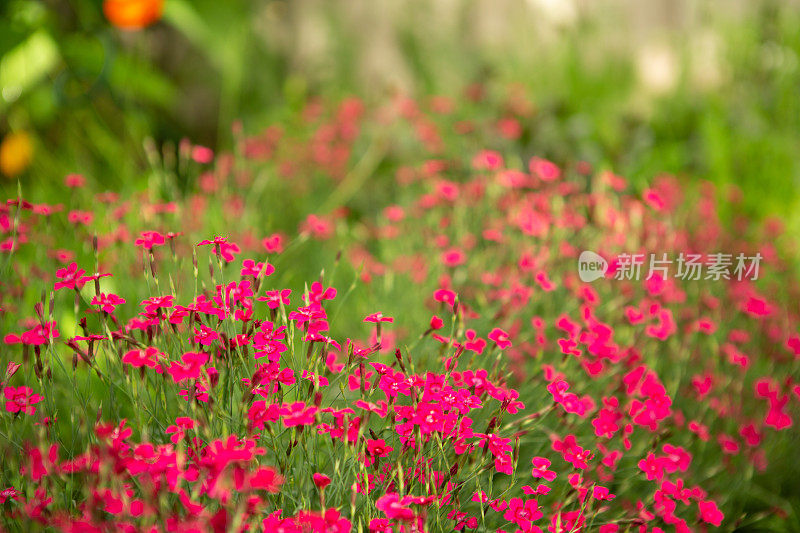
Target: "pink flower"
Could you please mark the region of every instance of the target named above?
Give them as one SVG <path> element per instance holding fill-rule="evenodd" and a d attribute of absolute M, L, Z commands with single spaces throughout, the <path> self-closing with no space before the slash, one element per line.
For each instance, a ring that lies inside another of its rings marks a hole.
<path fill-rule="evenodd" d="M 7 411 L 11 413 L 17 413 L 22 412 L 29 415 L 34 415 L 37 409 L 33 406 L 42 401 L 43 397 L 38 394 L 34 394 L 31 388 L 25 386 L 21 386 L 16 388 L 12 387 L 4 387 L 4 395 L 7 400 L 5 406 Z"/>
<path fill-rule="evenodd" d="M 326 288 L 318 281 L 314 281 L 309 289 L 307 294 L 303 294 L 303 300 L 308 304 L 320 304 L 325 300 L 333 300 L 337 294 L 337 290 L 333 287 Z"/>
<path fill-rule="evenodd" d="M 213 160 L 214 152 L 210 148 L 199 145 L 192 146 L 191 157 L 194 161 L 198 163 L 205 164 L 209 163 Z"/>
<path fill-rule="evenodd" d="M 63 288 L 73 289 L 77 290 L 82 288 L 86 282 L 86 278 L 83 277 L 86 271 L 79 269 L 76 263 L 72 262 L 68 267 L 57 270 L 56 275 L 59 281 L 55 282 L 54 290 L 59 290 Z"/>
<path fill-rule="evenodd" d="M 377 312 L 367 316 L 364 320 L 364 322 L 376 323 L 383 322 L 387 322 L 391 323 L 395 320 L 391 317 L 384 316 L 381 312 Z"/>
<path fill-rule="evenodd" d="M 542 181 L 549 182 L 558 180 L 561 176 L 561 171 L 557 165 L 547 160 L 537 157 L 533 157 L 529 162 L 529 169 L 532 174 L 540 178 Z"/>
<path fill-rule="evenodd" d="M 539 509 L 536 499 L 531 499 L 523 501 L 521 498 L 513 498 L 508 501 L 508 508 L 502 517 L 507 520 L 513 522 L 524 530 L 530 529 L 532 522 L 538 520 L 543 517 L 543 513 Z"/>
<path fill-rule="evenodd" d="M 643 198 L 646 204 L 654 210 L 658 212 L 663 211 L 666 207 L 666 203 L 662 196 L 654 189 L 648 188 L 643 193 Z"/>
<path fill-rule="evenodd" d="M 283 425 L 287 427 L 304 426 L 309 426 L 315 424 L 316 415 L 318 408 L 314 406 L 309 406 L 302 402 L 296 402 L 289 404 L 283 404 L 281 408 L 281 413 Z"/>
<path fill-rule="evenodd" d="M 276 422 L 280 418 L 281 410 L 280 406 L 277 404 L 272 404 L 262 400 L 253 402 L 248 412 L 248 418 L 250 421 L 250 428 L 264 429 L 266 423 Z"/>
<path fill-rule="evenodd" d="M 465 332 L 466 340 L 464 343 L 464 349 L 472 351 L 478 354 L 482 354 L 487 344 L 485 340 L 477 336 L 476 331 L 469 329 Z"/>
<path fill-rule="evenodd" d="M 411 521 L 415 517 L 413 510 L 405 504 L 401 503 L 401 499 L 397 493 L 387 493 L 380 497 L 375 504 L 377 509 L 381 511 L 390 519 L 402 521 Z"/>
<path fill-rule="evenodd" d="M 210 240 L 202 240 L 198 242 L 197 246 L 204 246 L 209 245 L 220 246 L 228 243 L 227 238 L 222 236 L 217 236 Z"/>
<path fill-rule="evenodd" d="M 259 262 L 257 263 L 251 259 L 245 259 L 243 262 L 240 274 L 242 277 L 249 276 L 256 278 L 263 276 L 270 276 L 275 270 L 274 266 L 268 263 Z"/>
<path fill-rule="evenodd" d="M 145 366 L 155 369 L 156 373 L 161 374 L 163 370 L 160 363 L 166 357 L 156 347 L 148 347 L 144 350 L 132 350 L 126 353 L 122 358 L 122 362 L 137 368 Z"/>
<path fill-rule="evenodd" d="M 457 248 L 451 248 L 444 251 L 441 256 L 441 260 L 444 265 L 450 267 L 455 267 L 464 264 L 466 261 L 466 254 L 461 250 Z"/>
<path fill-rule="evenodd" d="M 592 497 L 597 500 L 606 501 L 613 500 L 616 496 L 610 493 L 609 489 L 603 486 L 595 485 L 592 489 Z"/>
<path fill-rule="evenodd" d="M 700 513 L 700 519 L 709 524 L 719 527 L 724 519 L 724 514 L 720 511 L 715 502 L 709 500 L 706 500 L 698 502 L 698 506 Z"/>
<path fill-rule="evenodd" d="M 534 478 L 541 478 L 552 482 L 556 477 L 556 472 L 552 471 L 548 469 L 551 463 L 548 459 L 541 457 L 533 457 L 532 462 L 533 468 L 531 474 Z"/>
<path fill-rule="evenodd" d="M 385 400 L 380 400 L 376 403 L 369 402 L 362 400 L 356 400 L 354 403 L 355 406 L 368 411 L 376 413 L 379 417 L 384 418 L 387 416 L 388 410 L 388 404 Z"/>
<path fill-rule="evenodd" d="M 260 301 L 265 301 L 270 309 L 278 309 L 282 303 L 285 306 L 291 305 L 289 297 L 291 293 L 291 289 L 284 289 L 282 290 L 266 291 L 265 296 L 256 299 Z"/>
<path fill-rule="evenodd" d="M 456 293 L 450 290 L 446 289 L 439 289 L 434 292 L 433 296 L 435 301 L 446 303 L 450 305 L 451 307 L 455 305 Z"/>
<path fill-rule="evenodd" d="M 238 245 L 228 241 L 226 237 L 217 236 L 212 240 L 203 240 L 198 243 L 197 246 L 213 245 L 216 254 L 228 263 L 234 261 L 236 255 L 241 251 Z"/>
<path fill-rule="evenodd" d="M 73 224 L 78 225 L 90 225 L 94 218 L 94 213 L 87 211 L 83 211 L 76 210 L 68 212 L 68 221 Z"/>
<path fill-rule="evenodd" d="M 113 313 L 117 306 L 126 303 L 126 300 L 114 294 L 110 294 L 101 293 L 98 295 L 93 297 L 91 304 L 100 307 L 100 309 L 107 313 Z"/>
<path fill-rule="evenodd" d="M 497 170 L 503 167 L 504 163 L 502 155 L 498 152 L 489 150 L 483 150 L 474 156 L 472 163 L 473 168 L 480 170 Z"/>
<path fill-rule="evenodd" d="M 145 231 L 140 233 L 140 237 L 136 239 L 134 244 L 144 249 L 149 250 L 156 246 L 160 246 L 165 244 L 165 237 L 161 233 L 154 231 Z"/>
<path fill-rule="evenodd" d="M 202 352 L 187 352 L 182 355 L 180 363 L 173 361 L 168 371 L 172 378 L 177 383 L 190 379 L 199 379 L 203 366 L 209 361 L 209 355 Z"/>
<path fill-rule="evenodd" d="M 759 318 L 768 316 L 773 313 L 773 307 L 765 299 L 754 296 L 750 296 L 746 302 L 742 305 L 742 309 L 751 316 Z"/>
<path fill-rule="evenodd" d="M 503 330 L 499 328 L 494 328 L 488 335 L 489 340 L 493 340 L 500 349 L 504 349 L 510 347 L 512 344 L 509 339 L 509 335 Z"/>
<path fill-rule="evenodd" d="M 186 430 L 195 428 L 196 423 L 192 418 L 186 417 L 177 417 L 175 420 L 175 424 L 168 426 L 165 431 L 166 435 L 171 435 L 170 440 L 174 443 L 176 443 L 184 438 Z"/>
<path fill-rule="evenodd" d="M 144 307 L 147 314 L 156 314 L 159 309 L 168 309 L 173 307 L 174 296 L 169 295 L 164 296 L 148 298 L 140 303 Z"/>
<path fill-rule="evenodd" d="M 271 493 L 278 493 L 284 481 L 284 479 L 274 468 L 266 466 L 262 466 L 255 471 L 249 478 L 249 485 L 251 489 L 260 490 L 264 490 Z"/>
<path fill-rule="evenodd" d="M 663 464 L 662 460 L 658 458 L 651 452 L 649 452 L 645 459 L 640 460 L 638 464 L 639 468 L 645 473 L 648 480 L 661 480 L 663 477 Z"/>
<path fill-rule="evenodd" d="M 266 251 L 270 253 L 277 253 L 279 254 L 283 252 L 284 246 L 283 241 L 284 243 L 285 237 L 279 233 L 275 233 L 267 237 L 262 240 L 262 244 Z"/>
<path fill-rule="evenodd" d="M 69 174 L 65 176 L 64 182 L 67 187 L 72 188 L 80 188 L 85 186 L 86 182 L 85 178 L 81 174 L 77 174 L 73 173 L 74 174 Z"/>
<path fill-rule="evenodd" d="M 326 240 L 333 236 L 334 226 L 332 219 L 329 217 L 324 217 L 313 214 L 309 214 L 305 220 L 300 226 L 300 233 L 309 234 L 315 238 L 321 240 Z"/>
<path fill-rule="evenodd" d="M 56 327 L 56 322 L 52 321 L 42 324 L 38 324 L 30 330 L 26 331 L 20 336 L 13 334 L 6 335 L 3 341 L 7 344 L 15 344 L 20 343 L 28 345 L 37 346 L 48 344 L 51 338 L 57 338 L 61 335 Z"/>

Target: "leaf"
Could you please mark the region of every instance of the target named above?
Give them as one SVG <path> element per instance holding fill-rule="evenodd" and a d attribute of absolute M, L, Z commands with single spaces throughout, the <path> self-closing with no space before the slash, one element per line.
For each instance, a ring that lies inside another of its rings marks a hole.
<path fill-rule="evenodd" d="M 57 45 L 49 34 L 43 30 L 39 30 L 6 54 L 0 60 L 0 110 L 30 89 L 53 69 L 59 62 L 59 54 Z"/>

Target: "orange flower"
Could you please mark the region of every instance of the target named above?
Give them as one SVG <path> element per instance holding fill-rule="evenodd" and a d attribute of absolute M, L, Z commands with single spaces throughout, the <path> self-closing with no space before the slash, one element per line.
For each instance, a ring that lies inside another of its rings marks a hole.
<path fill-rule="evenodd" d="M 103 5 L 103 12 L 112 25 L 125 30 L 136 30 L 146 27 L 160 19 L 162 15 L 164 4 L 164 0 L 104 0 Z"/>
<path fill-rule="evenodd" d="M 28 134 L 23 131 L 7 134 L 0 144 L 0 172 L 9 177 L 13 177 L 23 172 L 29 165 L 32 159 L 33 153 L 33 144 Z"/>

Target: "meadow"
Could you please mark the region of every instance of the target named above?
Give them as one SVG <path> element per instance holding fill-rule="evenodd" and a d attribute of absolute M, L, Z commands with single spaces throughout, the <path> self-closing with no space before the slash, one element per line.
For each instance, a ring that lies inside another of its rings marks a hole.
<path fill-rule="evenodd" d="M 181 126 L 157 110 L 161 75 L 137 57 L 123 67 L 151 71 L 150 100 L 116 90 L 109 65 L 90 96 L 39 108 L 50 80 L 14 101 L 6 125 L 17 133 L 13 152 L 6 133 L 0 220 L 0 387 L 4 398 L 0 424 L 0 523 L 4 531 L 362 531 L 649 532 L 653 531 L 800 531 L 796 419 L 800 413 L 800 292 L 792 181 L 793 101 L 771 110 L 754 103 L 744 110 L 775 126 L 758 139 L 729 113 L 757 77 L 733 78 L 734 91 L 689 98 L 686 86 L 653 101 L 656 112 L 624 125 L 625 75 L 601 90 L 597 82 L 614 76 L 583 71 L 558 98 L 504 74 L 440 88 L 418 63 L 419 90 L 369 94 L 328 83 L 326 91 L 287 76 L 280 101 L 250 115 L 225 98 L 209 141 L 165 135 L 159 125 Z M 138 49 L 130 42 L 168 23 L 184 30 L 191 18 L 174 4 L 154 27 L 109 38 L 124 54 Z M 795 71 L 783 71 L 773 80 L 759 79 L 759 92 L 788 96 Z M 74 44 L 88 34 L 86 28 L 54 43 L 91 63 L 92 52 Z M 90 16 L 91 24 L 123 24 L 109 11 Z M 584 57 L 568 47 L 557 60 L 567 65 Z M 85 72 L 67 60 L 69 76 Z"/>

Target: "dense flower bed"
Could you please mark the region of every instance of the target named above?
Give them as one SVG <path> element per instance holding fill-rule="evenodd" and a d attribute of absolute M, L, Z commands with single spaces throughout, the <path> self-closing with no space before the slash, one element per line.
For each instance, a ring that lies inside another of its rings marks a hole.
<path fill-rule="evenodd" d="M 59 203 L 41 204 L 21 193 L 1 207 L 4 400 L 0 510 L 9 531 L 51 527 L 67 531 L 454 531 L 701 531 L 742 526 L 768 518 L 790 530 L 793 510 L 779 496 L 756 498 L 753 491 L 763 476 L 779 479 L 790 454 L 800 396 L 797 292 L 792 251 L 778 224 L 739 223 L 730 231 L 717 220 L 713 187 L 685 190 L 675 178 L 660 177 L 643 193 L 630 191 L 624 178 L 579 160 L 558 165 L 530 153 L 526 125 L 535 110 L 513 90 L 498 104 L 473 87 L 464 101 L 397 99 L 368 111 L 352 98 L 333 108 L 313 101 L 302 113 L 251 138 L 241 135 L 232 154 L 183 143 L 175 162 L 151 149 L 150 189 L 132 198 L 97 189 L 102 177 L 67 175 Z M 644 264 L 638 277 L 626 261 L 633 253 L 676 258 L 697 254 L 703 271 L 696 277 Z M 587 249 L 609 263 L 605 276 L 591 283 L 579 281 L 578 256 Z M 759 272 L 736 267 L 738 256 L 761 259 Z M 714 254 L 731 254 L 724 266 Z"/>

